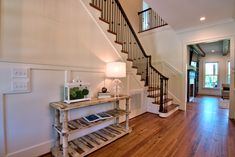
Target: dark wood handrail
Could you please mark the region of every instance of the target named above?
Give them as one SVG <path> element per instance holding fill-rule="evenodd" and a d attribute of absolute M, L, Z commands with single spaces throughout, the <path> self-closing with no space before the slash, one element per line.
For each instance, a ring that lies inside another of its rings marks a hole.
<path fill-rule="evenodd" d="M 153 8 L 150 8 L 146 9 L 142 11 L 138 12 L 138 15 L 148 11 L 152 9 Z"/>
<path fill-rule="evenodd" d="M 154 69 L 154 71 L 155 71 L 160 75 L 166 80 L 167 80 L 169 79 L 162 74 L 154 67 L 152 65 L 151 60 L 151 56 L 146 54 L 146 53 L 135 32 L 126 14 L 119 1 L 120 0 L 115 0 L 115 1 L 121 12 L 129 27 L 132 33 L 140 48 L 143 54 L 146 58 L 149 58 L 149 61 L 150 67 Z"/>

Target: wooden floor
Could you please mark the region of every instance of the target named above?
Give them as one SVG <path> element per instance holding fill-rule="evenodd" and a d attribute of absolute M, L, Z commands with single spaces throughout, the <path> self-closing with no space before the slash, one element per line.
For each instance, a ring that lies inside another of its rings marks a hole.
<path fill-rule="evenodd" d="M 167 119 L 161 118 L 154 114 L 146 113 L 131 120 L 130 124 L 133 129 L 132 133 L 120 139 L 97 151 L 89 155 L 89 157 L 195 157 L 235 157 L 235 122 L 228 119 L 228 109 L 219 109 L 219 98 L 209 97 L 202 97 L 196 99 L 197 102 L 187 104 L 187 112 L 179 111 Z"/>

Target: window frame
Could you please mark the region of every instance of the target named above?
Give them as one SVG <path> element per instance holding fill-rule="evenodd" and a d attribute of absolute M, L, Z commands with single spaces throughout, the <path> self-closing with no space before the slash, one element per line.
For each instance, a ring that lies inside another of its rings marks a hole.
<path fill-rule="evenodd" d="M 220 87 L 220 81 L 219 77 L 220 79 L 219 75 L 220 71 L 219 65 L 219 61 L 206 61 L 205 63 L 204 61 L 203 67 L 204 65 L 203 71 L 204 69 L 203 76 L 203 88 L 206 89 L 213 89 L 211 90 L 215 89 L 216 89 L 216 90 L 220 88 L 219 85 Z M 217 82 L 217 87 L 209 88 L 211 87 L 205 87 L 205 83 L 206 71 L 206 63 L 217 63 L 218 67 L 218 70 L 217 79 L 218 77 Z"/>
<path fill-rule="evenodd" d="M 229 84 L 231 83 L 231 62 L 232 61 L 228 60 L 226 62 L 226 83 Z M 230 81 L 229 83 L 228 78 L 229 74 L 228 76 L 229 71 L 228 67 L 228 63 L 230 63 Z"/>

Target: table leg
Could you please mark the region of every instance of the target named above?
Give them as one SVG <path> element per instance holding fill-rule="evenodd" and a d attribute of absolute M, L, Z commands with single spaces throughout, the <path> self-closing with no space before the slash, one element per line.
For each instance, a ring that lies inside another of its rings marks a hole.
<path fill-rule="evenodd" d="M 130 111 L 129 102 L 129 98 L 127 98 L 126 101 L 126 123 L 125 127 L 126 131 L 130 132 L 129 131 L 129 111 L 130 113 L 129 109 Z"/>
<path fill-rule="evenodd" d="M 54 123 L 55 127 L 58 127 L 60 124 L 60 111 L 56 109 L 55 110 L 55 119 Z M 60 135 L 56 130 L 56 140 L 55 145 L 57 149 L 59 149 L 60 143 Z"/>
<path fill-rule="evenodd" d="M 63 115 L 62 126 L 62 137 L 63 153 L 63 157 L 68 157 L 68 111 L 63 111 Z"/>
<path fill-rule="evenodd" d="M 115 103 L 115 107 L 118 111 L 120 109 L 119 105 L 119 101 L 118 99 Z M 119 116 L 117 116 L 116 119 L 115 123 L 118 124 L 119 124 Z"/>

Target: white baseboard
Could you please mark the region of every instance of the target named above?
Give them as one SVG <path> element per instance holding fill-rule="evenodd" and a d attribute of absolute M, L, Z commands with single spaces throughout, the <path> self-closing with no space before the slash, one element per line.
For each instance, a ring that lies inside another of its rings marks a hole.
<path fill-rule="evenodd" d="M 23 149 L 20 150 L 12 153 L 7 154 L 6 157 L 39 157 L 37 156 L 42 155 L 50 152 L 52 147 L 53 147 L 54 140 L 51 140 L 44 142 L 37 145 L 36 145 Z"/>
<path fill-rule="evenodd" d="M 169 117 L 169 116 L 179 109 L 179 107 L 176 107 L 176 108 L 170 111 L 171 112 L 163 113 L 159 112 L 159 116 L 163 118 Z"/>

